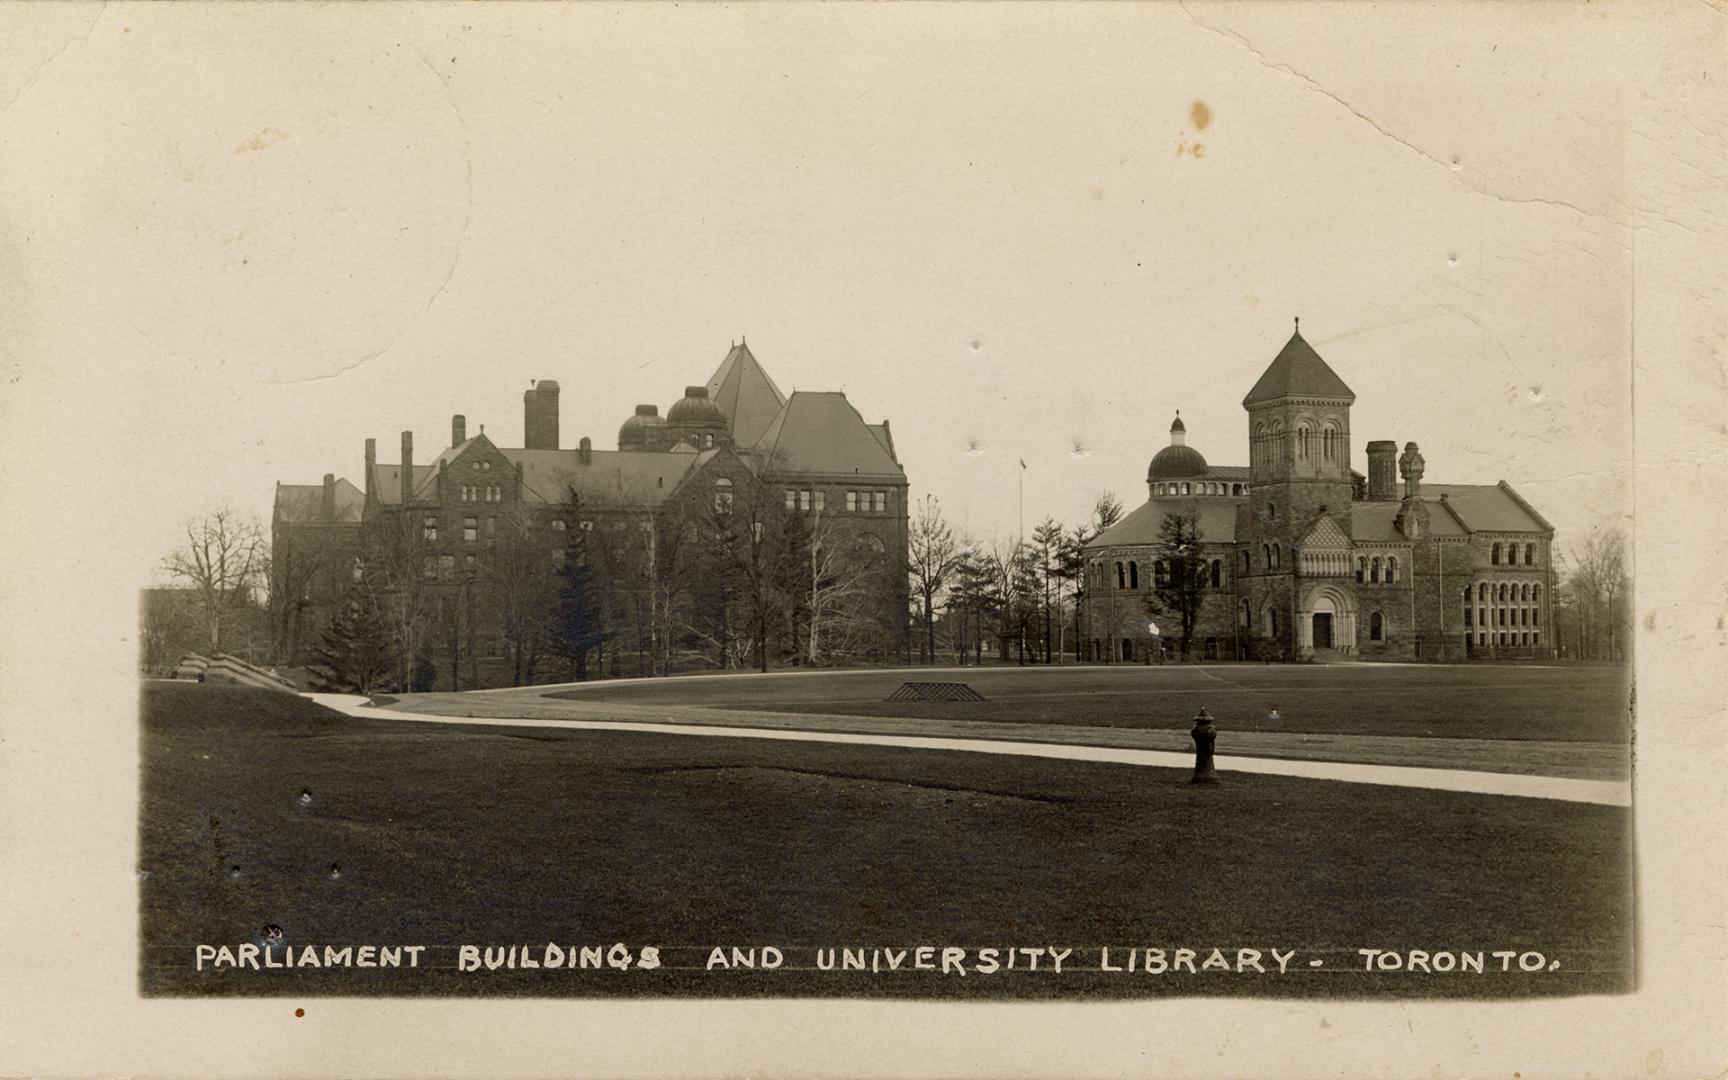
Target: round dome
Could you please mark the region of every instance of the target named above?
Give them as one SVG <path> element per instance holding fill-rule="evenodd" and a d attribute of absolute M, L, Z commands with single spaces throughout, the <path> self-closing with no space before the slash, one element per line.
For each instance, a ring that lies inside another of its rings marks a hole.
<path fill-rule="evenodd" d="M 625 421 L 619 430 L 618 441 L 621 448 L 641 448 L 649 436 L 649 432 L 664 427 L 665 422 L 658 414 L 658 407 L 653 405 L 638 405 L 634 414 Z"/>
<path fill-rule="evenodd" d="M 670 408 L 665 422 L 672 424 L 711 424 L 723 427 L 726 423 L 725 416 L 719 405 L 709 397 L 707 386 L 691 386 L 686 388 L 686 395 Z"/>
<path fill-rule="evenodd" d="M 1173 479 L 1188 479 L 1205 477 L 1208 473 L 1208 465 L 1202 454 L 1194 448 L 1184 445 L 1170 445 L 1159 451 L 1151 461 L 1147 476 L 1149 481 Z"/>

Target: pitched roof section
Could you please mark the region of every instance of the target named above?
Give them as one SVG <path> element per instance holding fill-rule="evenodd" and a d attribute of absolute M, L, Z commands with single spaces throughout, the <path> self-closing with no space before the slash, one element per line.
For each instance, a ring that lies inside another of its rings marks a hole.
<path fill-rule="evenodd" d="M 386 504 L 399 504 L 401 500 L 401 465 L 375 464 L 372 489 L 379 502 Z M 430 465 L 414 465 L 412 469 L 410 491 L 418 495 L 427 491 L 435 476 L 435 468 Z"/>
<path fill-rule="evenodd" d="M 292 522 L 317 522 L 322 518 L 322 484 L 306 485 L 293 485 L 277 483 L 274 508 L 283 519 Z M 364 503 L 364 493 L 345 478 L 336 479 L 334 486 L 336 522 L 358 523 L 362 518 Z"/>
<path fill-rule="evenodd" d="M 1547 532 L 1551 527 L 1530 509 L 1503 481 L 1497 485 L 1468 485 L 1422 484 L 1422 494 L 1425 501 L 1434 502 L 1442 495 L 1447 496 L 1447 504 L 1471 531 L 1504 531 Z"/>
<path fill-rule="evenodd" d="M 1340 399 L 1353 402 L 1355 397 L 1352 391 L 1303 338 L 1296 331 L 1243 400 L 1244 407 L 1285 398 L 1307 398 Z"/>
<path fill-rule="evenodd" d="M 718 404 L 728 418 L 735 444 L 742 447 L 754 446 L 786 403 L 786 399 L 744 343 L 740 342 L 732 348 L 707 384 L 710 398 Z"/>
<path fill-rule="evenodd" d="M 717 451 L 710 450 L 699 454 L 591 450 L 588 464 L 582 464 L 580 450 L 542 450 L 504 449 L 500 451 L 513 465 L 520 464 L 523 472 L 523 501 L 529 503 L 556 504 L 564 501 L 571 485 L 597 509 L 656 506 L 667 500 L 691 470 L 707 462 Z"/>
<path fill-rule="evenodd" d="M 841 392 L 802 392 L 794 392 L 762 436 L 756 447 L 767 455 L 769 472 L 791 471 L 904 479 L 903 469 L 881 440 Z"/>
<path fill-rule="evenodd" d="M 1238 501 L 1176 497 L 1152 498 L 1086 545 L 1087 549 L 1131 545 L 1163 545 L 1161 533 L 1164 518 L 1171 513 L 1186 513 L 1192 506 L 1197 512 L 1201 543 L 1234 543 Z"/>

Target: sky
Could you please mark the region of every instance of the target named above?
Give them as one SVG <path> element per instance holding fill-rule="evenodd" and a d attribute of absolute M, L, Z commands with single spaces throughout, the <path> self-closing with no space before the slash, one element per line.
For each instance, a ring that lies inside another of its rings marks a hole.
<path fill-rule="evenodd" d="M 424 461 L 447 443 L 453 412 L 503 445 L 522 444 L 522 392 L 538 377 L 562 384 L 562 445 L 586 435 L 607 449 L 638 401 L 668 406 L 711 373 L 740 334 L 782 389 L 843 390 L 868 422 L 888 419 L 915 498 L 936 495 L 950 520 L 980 540 L 1014 535 L 1044 518 L 1080 522 L 1102 490 L 1135 507 L 1176 409 L 1210 463 L 1246 465 L 1245 394 L 1302 318 L 1303 333 L 1355 392 L 1352 458 L 1360 472 L 1368 440 L 1418 441 L 1434 483 L 1511 483 L 1559 529 L 1562 548 L 1627 514 L 1631 447 L 1629 310 L 1632 252 L 1620 83 L 1599 77 L 1612 35 L 1533 33 L 1521 7 L 1354 9 L 1286 5 L 778 6 L 157 6 L 35 8 L 11 28 L 14 63 L 0 70 L 0 253 L 11 369 L 7 425 L 76 465 L 80 494 L 125 524 L 140 581 L 149 578 L 186 518 L 224 504 L 267 521 L 274 484 L 360 477 L 365 437 L 391 462 L 406 428 Z"/>

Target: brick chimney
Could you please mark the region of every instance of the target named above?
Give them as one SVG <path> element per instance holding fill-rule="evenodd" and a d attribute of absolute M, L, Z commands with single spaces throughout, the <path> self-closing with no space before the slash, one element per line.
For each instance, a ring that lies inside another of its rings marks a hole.
<path fill-rule="evenodd" d="M 559 438 L 559 384 L 553 380 L 539 380 L 524 395 L 524 445 L 526 449 L 554 450 L 558 448 Z"/>
<path fill-rule="evenodd" d="M 367 438 L 364 445 L 365 463 L 363 483 L 364 487 L 364 495 L 368 504 L 372 503 L 376 496 L 374 489 L 374 475 L 376 464 L 376 440 L 372 438 Z"/>
<path fill-rule="evenodd" d="M 451 426 L 451 447 L 459 445 L 466 440 L 465 421 L 465 416 L 461 414 L 452 415 Z"/>
<path fill-rule="evenodd" d="M 1377 440 L 1367 443 L 1368 470 L 1367 501 L 1382 502 L 1398 501 L 1397 484 L 1397 460 L 1398 450 L 1395 440 Z"/>
<path fill-rule="evenodd" d="M 592 460 L 591 438 L 585 436 L 580 439 L 579 446 L 579 459 L 581 464 L 585 466 L 590 465 Z"/>
<path fill-rule="evenodd" d="M 402 431 L 401 436 L 401 457 L 399 489 L 401 505 L 405 507 L 409 504 L 412 492 L 413 435 L 411 431 Z"/>
<path fill-rule="evenodd" d="M 333 474 L 325 474 L 323 478 L 321 506 L 321 520 L 325 523 L 332 523 L 335 519 L 335 478 Z"/>

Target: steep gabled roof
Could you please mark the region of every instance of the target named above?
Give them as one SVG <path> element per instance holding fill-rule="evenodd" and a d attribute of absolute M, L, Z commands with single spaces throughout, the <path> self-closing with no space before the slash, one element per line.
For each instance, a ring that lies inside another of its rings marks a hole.
<path fill-rule="evenodd" d="M 321 484 L 307 485 L 293 485 L 277 483 L 273 510 L 287 522 L 317 522 L 321 520 L 323 488 Z M 358 523 L 362 517 L 364 502 L 363 492 L 343 477 L 334 482 L 335 521 Z"/>
<path fill-rule="evenodd" d="M 590 462 L 583 464 L 580 450 L 544 450 L 504 449 L 499 452 L 514 465 L 520 464 L 523 474 L 523 502 L 553 504 L 564 502 L 571 484 L 594 509 L 655 506 L 667 499 L 691 470 L 707 462 L 717 451 L 689 453 L 590 450 Z"/>
<path fill-rule="evenodd" d="M 1149 500 L 1086 545 L 1087 549 L 1134 545 L 1163 545 L 1162 526 L 1166 516 L 1172 513 L 1187 513 L 1190 507 L 1197 512 L 1201 543 L 1232 543 L 1235 539 L 1237 508 L 1240 502 L 1186 497 L 1160 497 Z"/>
<path fill-rule="evenodd" d="M 764 433 L 756 447 L 766 455 L 768 472 L 784 471 L 903 478 L 902 467 L 841 392 L 798 392 L 792 395 Z"/>
<path fill-rule="evenodd" d="M 1286 398 L 1307 398 L 1338 399 L 1354 402 L 1354 394 L 1342 380 L 1296 331 L 1243 400 L 1244 406 Z"/>
<path fill-rule="evenodd" d="M 729 420 L 735 445 L 746 447 L 755 445 L 787 401 L 744 343 L 740 342 L 731 349 L 708 383 L 709 397 L 719 405 Z"/>

